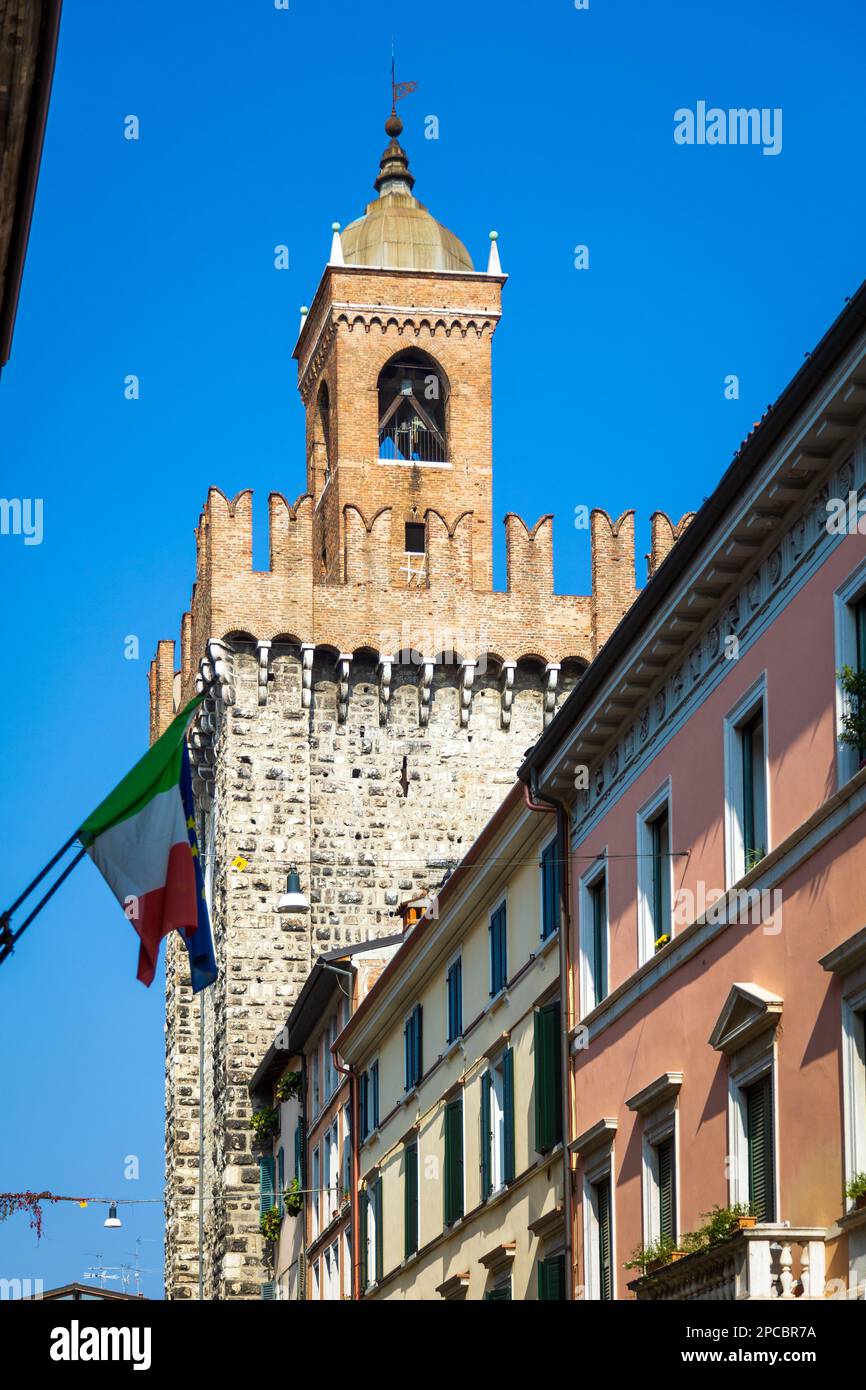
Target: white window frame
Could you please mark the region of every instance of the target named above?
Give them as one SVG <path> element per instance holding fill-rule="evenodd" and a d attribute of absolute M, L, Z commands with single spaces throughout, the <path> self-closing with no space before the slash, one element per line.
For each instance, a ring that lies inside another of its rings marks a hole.
<path fill-rule="evenodd" d="M 861 979 L 860 988 L 844 990 L 842 1002 L 842 1023 L 843 1045 L 842 1052 L 845 1170 L 845 1188 L 860 1173 L 866 1172 L 866 979 Z M 849 1210 L 855 1207 L 854 1199 L 845 1198 Z"/>
<path fill-rule="evenodd" d="M 557 843 L 559 835 L 555 832 L 540 844 L 538 853 L 539 873 L 539 882 L 538 886 L 539 898 L 539 928 L 538 937 L 540 941 L 546 941 L 555 936 L 561 925 L 559 918 L 559 907 L 557 903 L 557 919 L 556 924 L 548 937 L 543 937 L 544 921 L 544 883 L 543 856 L 549 848 Z"/>
<path fill-rule="evenodd" d="M 730 888 L 744 876 L 746 871 L 743 827 L 744 797 L 742 766 L 742 727 L 760 711 L 763 723 L 763 764 L 766 812 L 767 854 L 772 846 L 772 815 L 769 758 L 768 753 L 769 735 L 767 674 L 765 670 L 724 718 L 725 850 L 726 888 Z"/>
<path fill-rule="evenodd" d="M 583 1177 L 583 1194 L 585 1299 L 592 1301 L 601 1301 L 601 1289 L 599 1275 L 599 1233 L 600 1227 L 597 1204 L 597 1186 L 605 1179 L 609 1180 L 610 1191 L 611 1263 L 611 1291 L 613 1301 L 617 1296 L 616 1224 L 616 1211 L 614 1169 L 614 1147 L 612 1142 L 603 1146 L 603 1151 L 585 1165 Z"/>
<path fill-rule="evenodd" d="M 857 661 L 857 647 L 856 624 L 853 611 L 855 605 L 866 598 L 866 560 L 863 560 L 849 575 L 834 595 L 835 672 L 836 706 L 836 753 L 837 783 L 840 788 L 859 771 L 859 762 L 856 749 L 843 744 L 839 740 L 843 716 L 848 711 L 849 701 L 842 689 L 839 673 L 845 664 L 856 669 Z"/>
<path fill-rule="evenodd" d="M 367 1209 L 367 1258 L 366 1265 L 367 1269 L 368 1287 L 379 1282 L 381 1278 L 381 1272 L 376 1266 L 376 1205 L 371 1199 L 371 1191 L 382 1181 L 381 1172 L 373 1182 L 368 1184 L 366 1191 Z"/>
<path fill-rule="evenodd" d="M 321 1188 L 321 1153 L 319 1144 L 315 1145 L 312 1154 L 312 1171 L 311 1214 L 312 1238 L 317 1239 L 321 1228 L 321 1212 L 320 1208 Z"/>
<path fill-rule="evenodd" d="M 669 776 L 652 796 L 641 806 L 636 815 L 638 963 L 640 967 L 655 955 L 655 942 L 662 935 L 674 935 L 673 819 L 671 778 Z M 653 916 L 653 895 L 652 824 L 663 810 L 667 813 L 670 850 L 668 867 L 670 886 L 671 921 L 666 924 L 655 923 Z"/>
<path fill-rule="evenodd" d="M 593 914 L 592 891 L 602 878 L 606 879 L 605 906 L 606 959 L 608 974 L 608 987 L 610 982 L 610 914 L 607 845 L 598 857 L 581 877 L 578 884 L 579 915 L 580 999 L 580 1016 L 584 1017 L 601 1002 L 596 999 L 593 981 L 594 952 L 593 935 Z"/>
<path fill-rule="evenodd" d="M 490 1119 L 491 1133 L 488 1157 L 490 1168 L 490 1195 L 493 1196 L 504 1188 L 505 1126 L 504 1093 L 504 1051 L 489 1061 L 487 1070 L 490 1078 Z M 465 1105 L 464 1107 L 464 1153 L 465 1151 Z"/>
<path fill-rule="evenodd" d="M 728 1090 L 729 1200 L 731 1206 L 749 1203 L 749 1178 L 746 1089 L 769 1074 L 771 1086 L 773 1119 L 773 1162 L 775 1223 L 781 1221 L 780 1190 L 778 1074 L 775 1029 L 748 1044 L 729 1058 Z"/>
<path fill-rule="evenodd" d="M 344 1299 L 352 1299 L 353 1266 L 352 1245 L 352 1226 L 347 1226 L 343 1232 L 343 1256 L 341 1264 L 341 1283 L 342 1295 Z"/>
<path fill-rule="evenodd" d="M 326 1208 L 326 1218 L 325 1225 L 329 1224 L 335 1217 L 339 1208 L 340 1157 L 339 1138 L 339 1118 L 335 1116 L 328 1129 L 325 1139 L 328 1163 L 326 1176 L 327 1194 L 325 1202 Z"/>

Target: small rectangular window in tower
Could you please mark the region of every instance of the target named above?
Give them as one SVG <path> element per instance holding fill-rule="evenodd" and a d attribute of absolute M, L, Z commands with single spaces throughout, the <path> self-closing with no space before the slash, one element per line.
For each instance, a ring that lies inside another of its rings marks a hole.
<path fill-rule="evenodd" d="M 426 529 L 424 523 L 405 523 L 405 551 L 407 554 L 422 555 L 426 553 Z"/>

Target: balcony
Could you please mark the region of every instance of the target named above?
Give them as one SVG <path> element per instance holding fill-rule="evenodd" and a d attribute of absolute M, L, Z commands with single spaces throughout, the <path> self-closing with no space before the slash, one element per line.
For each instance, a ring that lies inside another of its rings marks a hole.
<path fill-rule="evenodd" d="M 729 1238 L 705 1249 L 682 1257 L 632 1282 L 628 1286 L 638 1300 L 667 1301 L 671 1300 L 716 1301 L 825 1298 L 825 1228 L 794 1228 L 784 1224 L 759 1224 L 753 1228 L 738 1231 Z"/>

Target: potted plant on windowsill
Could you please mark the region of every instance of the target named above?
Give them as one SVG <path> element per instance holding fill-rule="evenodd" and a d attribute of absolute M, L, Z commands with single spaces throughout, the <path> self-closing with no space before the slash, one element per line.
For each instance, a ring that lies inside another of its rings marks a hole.
<path fill-rule="evenodd" d="M 838 678 L 846 706 L 842 716 L 839 742 L 846 746 L 854 748 L 858 753 L 860 770 L 866 765 L 866 670 L 856 671 L 846 664 L 838 674 Z"/>
<path fill-rule="evenodd" d="M 300 1189 L 299 1179 L 294 1177 L 284 1192 L 283 1203 L 285 1213 L 290 1216 L 295 1217 L 300 1214 L 303 1209 L 303 1194 Z"/>
<path fill-rule="evenodd" d="M 725 1240 L 738 1231 L 753 1228 L 757 1223 L 757 1216 L 750 1204 L 741 1203 L 726 1207 L 714 1206 L 710 1211 L 701 1214 L 705 1219 L 705 1223 L 696 1234 L 705 1238 L 705 1244 L 713 1244 Z"/>
<path fill-rule="evenodd" d="M 261 1215 L 260 1222 L 260 1231 L 267 1241 L 275 1243 L 279 1238 L 282 1217 L 278 1206 L 273 1206 Z"/>
<path fill-rule="evenodd" d="M 856 1211 L 866 1209 L 866 1173 L 857 1173 L 846 1187 L 846 1196 L 854 1202 Z"/>
<path fill-rule="evenodd" d="M 676 1242 L 669 1237 L 661 1237 L 645 1246 L 638 1245 L 625 1265 L 625 1269 L 639 1269 L 643 1275 L 649 1275 L 683 1257 L 686 1251 L 679 1249 Z"/>
<path fill-rule="evenodd" d="M 265 1142 L 271 1138 L 279 1129 L 279 1113 L 275 1107 L 265 1107 L 250 1115 L 250 1124 L 258 1141 Z"/>

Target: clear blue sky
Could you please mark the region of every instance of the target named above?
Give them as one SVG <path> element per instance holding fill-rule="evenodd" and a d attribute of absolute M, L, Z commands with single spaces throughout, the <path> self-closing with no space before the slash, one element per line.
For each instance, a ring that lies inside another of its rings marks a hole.
<path fill-rule="evenodd" d="M 362 213 L 385 141 L 391 36 L 397 41 L 399 76 L 422 84 L 400 107 L 418 195 L 485 267 L 488 231 L 496 226 L 509 281 L 494 350 L 495 515 L 555 513 L 557 589 L 588 592 L 588 541 L 571 523 L 576 505 L 637 509 L 640 583 L 652 509 L 679 516 L 708 495 L 737 446 L 865 276 L 862 62 L 866 20 L 861 0 L 594 1 L 581 13 L 570 0 L 440 0 L 428 6 L 385 0 L 293 0 L 287 13 L 267 1 L 66 0 L 51 114 L 11 363 L 0 381 L 0 494 L 44 499 L 43 545 L 0 536 L 0 582 L 7 606 L 2 752 L 0 899 L 5 904 L 146 747 L 146 665 L 159 637 L 175 637 L 194 574 L 193 529 L 208 486 L 256 489 L 257 565 L 266 565 L 266 493 L 304 491 L 303 424 L 291 358 L 301 302 L 310 303 L 329 248 L 330 224 Z M 0 1188 L 156 1198 L 162 1187 L 163 1018 L 160 980 L 148 992 L 135 981 L 136 940 L 95 870 L 85 862 L 0 971 L 0 1044 L 2 1048 Z M 95 1254 L 119 1264 L 141 1236 L 142 1266 L 160 1270 L 160 1209 L 125 1209 L 122 1231 L 104 1231 L 100 1208 L 49 1210 L 40 1246 L 20 1215 L 0 1227 L 0 1277 L 43 1277 L 47 1287 L 80 1277 Z M 783 109 L 783 152 L 770 158 L 754 147 L 680 147 L 673 142 L 674 110 L 697 104 Z M 123 400 L 126 374 L 140 375 L 141 400 Z M 275 244 L 290 246 L 291 269 L 273 269 Z M 126 115 L 140 117 L 140 141 L 122 138 Z M 740 401 L 723 399 L 726 375 L 740 377 Z M 590 270 L 573 268 L 577 243 L 590 246 Z M 139 637 L 141 660 L 124 660 L 124 638 Z M 439 117 L 439 141 L 424 139 L 424 116 Z M 123 1178 L 126 1156 L 139 1156 L 139 1181 Z M 143 1287 L 158 1297 L 162 1279 L 150 1274 Z"/>

